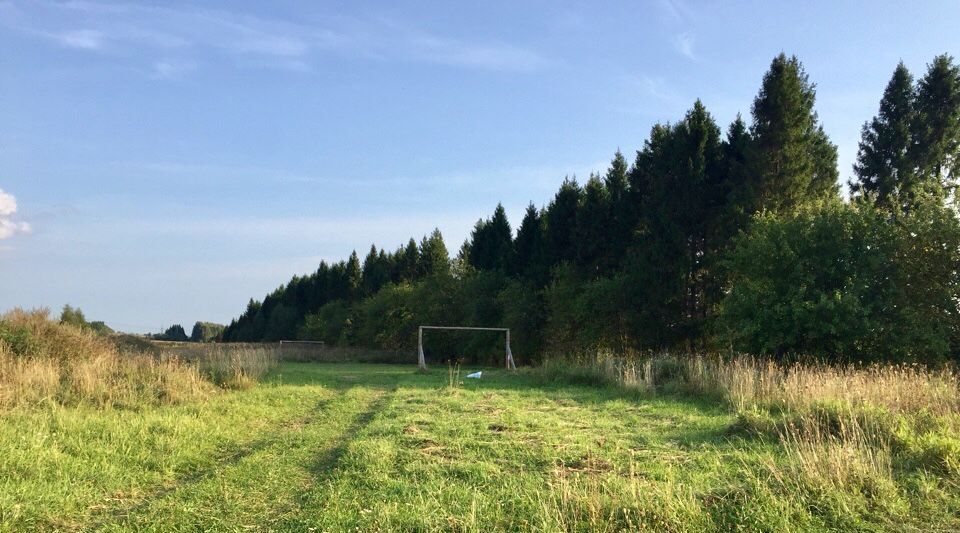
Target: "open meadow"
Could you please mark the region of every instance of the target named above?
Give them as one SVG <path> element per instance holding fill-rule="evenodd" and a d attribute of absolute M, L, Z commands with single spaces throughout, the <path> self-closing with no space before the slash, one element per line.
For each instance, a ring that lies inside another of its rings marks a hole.
<path fill-rule="evenodd" d="M 945 433 L 956 416 L 936 408 L 955 409 L 956 383 L 946 383 L 940 404 L 904 415 L 878 406 L 846 417 L 840 389 L 820 390 L 838 401 L 807 417 L 800 395 L 772 408 L 777 375 L 740 371 L 739 399 L 740 407 L 716 390 L 708 396 L 686 366 L 656 361 L 646 383 L 643 369 L 582 369 L 579 373 L 547 368 L 510 371 L 484 368 L 481 380 L 462 379 L 466 371 L 435 366 L 426 374 L 402 365 L 283 363 L 258 384 L 172 404 L 121 408 L 47 404 L 16 407 L 0 416 L 0 530 L 253 530 L 330 531 L 362 530 L 717 531 L 744 528 L 754 530 L 949 530 L 960 526 L 956 438 Z M 829 436 L 803 431 L 779 431 L 775 427 L 829 419 L 835 424 Z M 902 381 L 915 394 L 938 394 L 931 376 L 915 372 L 914 382 Z M 823 387 L 839 387 L 844 379 L 868 379 L 835 374 Z M 907 440 L 917 431 L 916 439 L 937 441 L 928 447 Z M 903 426 L 869 430 L 884 420 Z"/>
<path fill-rule="evenodd" d="M 0 0 L 0 524 L 0 531 L 298 532 L 960 532 L 960 59 L 960 1 L 774 2 L 667 0 L 640 2 L 175 2 Z"/>

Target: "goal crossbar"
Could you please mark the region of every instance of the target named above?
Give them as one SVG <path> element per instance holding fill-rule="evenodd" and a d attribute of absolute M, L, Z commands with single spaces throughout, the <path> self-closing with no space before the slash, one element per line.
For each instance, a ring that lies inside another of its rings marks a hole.
<path fill-rule="evenodd" d="M 418 367 L 421 369 L 426 369 L 425 357 L 423 349 L 423 336 L 424 330 L 458 330 L 481 331 L 496 331 L 505 332 L 505 365 L 507 369 L 514 370 L 516 369 L 510 345 L 510 328 L 486 327 L 452 326 L 438 326 L 424 325 L 419 327 L 418 332 Z"/>

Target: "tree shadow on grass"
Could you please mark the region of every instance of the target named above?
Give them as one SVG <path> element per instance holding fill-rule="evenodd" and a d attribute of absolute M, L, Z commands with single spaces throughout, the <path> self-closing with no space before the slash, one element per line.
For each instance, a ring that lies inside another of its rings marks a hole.
<path fill-rule="evenodd" d="M 460 369 L 461 378 L 468 372 L 483 369 L 483 377 L 479 380 L 461 379 L 460 389 L 471 393 L 514 394 L 528 392 L 532 397 L 522 399 L 523 404 L 540 407 L 547 405 L 559 408 L 570 407 L 584 410 L 589 420 L 591 411 L 598 415 L 612 412 L 644 417 L 661 418 L 677 421 L 662 428 L 664 438 L 681 441 L 685 446 L 728 443 L 732 414 L 726 406 L 714 399 L 693 396 L 679 391 L 674 391 L 653 395 L 608 386 L 545 380 L 530 371 L 509 372 L 503 369 L 477 368 Z M 425 374 L 410 366 L 399 365 L 339 364 L 295 363 L 284 365 L 275 382 L 293 386 L 312 386 L 320 385 L 337 389 L 354 386 L 429 391 L 440 391 L 449 387 L 450 375 L 449 369 L 435 365 Z"/>
<path fill-rule="evenodd" d="M 328 444 L 328 446 L 317 455 L 309 468 L 313 478 L 312 487 L 318 487 L 335 478 L 342 459 L 349 449 L 351 445 L 375 419 L 382 412 L 389 406 L 398 387 L 371 387 L 366 383 L 362 383 L 366 388 L 376 390 L 377 397 L 363 410 L 357 414 L 347 428 Z M 268 521 L 261 524 L 265 529 L 272 529 L 276 528 L 293 530 L 300 529 L 298 519 L 302 510 L 310 506 L 310 498 L 313 492 L 309 490 L 301 494 L 295 507 L 280 510 L 274 515 L 281 517 L 280 522 Z M 341 388 L 341 394 L 345 394 L 352 386 L 346 385 Z"/>
<path fill-rule="evenodd" d="M 392 400 L 396 387 L 384 391 L 380 391 L 377 398 L 362 412 L 357 415 L 345 431 L 334 441 L 330 447 L 318 455 L 310 470 L 314 475 L 316 484 L 334 477 L 338 464 L 352 442 L 372 423 L 376 416 L 386 409 Z"/>
<path fill-rule="evenodd" d="M 105 505 L 98 508 L 84 526 L 84 530 L 99 530 L 108 525 L 128 524 L 130 519 L 139 513 L 146 510 L 153 504 L 176 492 L 189 488 L 214 477 L 221 472 L 247 458 L 277 444 L 283 435 L 283 431 L 271 431 L 267 436 L 250 442 L 222 447 L 218 450 L 217 457 L 211 464 L 199 469 L 184 472 L 174 478 L 170 483 L 159 486 L 144 493 L 135 502 L 118 505 Z M 281 422 L 277 427 L 306 425 L 316 422 L 316 414 L 330 407 L 340 396 L 334 395 L 320 401 L 305 415 Z"/>

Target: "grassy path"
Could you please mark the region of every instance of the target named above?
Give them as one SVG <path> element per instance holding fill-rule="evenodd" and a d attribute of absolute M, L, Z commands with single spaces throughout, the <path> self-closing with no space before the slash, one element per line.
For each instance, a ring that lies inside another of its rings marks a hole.
<path fill-rule="evenodd" d="M 100 411 L 51 407 L 13 412 L 0 418 L 0 480 L 0 530 L 207 531 L 484 530 L 614 530 L 631 529 L 712 531 L 745 524 L 762 529 L 819 529 L 837 527 L 785 498 L 775 499 L 744 471 L 763 471 L 762 461 L 777 449 L 731 435 L 732 416 L 722 408 L 682 398 L 630 399 L 610 389 L 540 384 L 529 374 L 485 370 L 483 379 L 450 389 L 443 368 L 426 375 L 395 366 L 285 364 L 271 380 L 249 390 L 223 394 L 203 403 L 139 411 Z"/>

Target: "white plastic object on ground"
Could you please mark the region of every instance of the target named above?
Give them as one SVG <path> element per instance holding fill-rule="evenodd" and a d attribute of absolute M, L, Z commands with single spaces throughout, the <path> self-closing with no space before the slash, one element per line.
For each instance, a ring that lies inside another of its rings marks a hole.
<path fill-rule="evenodd" d="M 467 375 L 464 377 L 469 378 L 481 379 L 482 371 L 478 371 Z"/>

